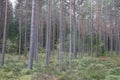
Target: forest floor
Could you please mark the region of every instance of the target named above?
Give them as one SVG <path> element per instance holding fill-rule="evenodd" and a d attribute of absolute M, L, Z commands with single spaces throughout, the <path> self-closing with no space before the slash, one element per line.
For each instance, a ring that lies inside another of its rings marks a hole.
<path fill-rule="evenodd" d="M 34 62 L 34 65 L 32 70 L 28 70 L 27 67 L 28 61 L 28 57 L 21 56 L 21 60 L 19 62 L 18 60 L 18 56 L 16 55 L 11 54 L 6 54 L 5 61 L 5 65 L 2 67 L 0 67 L 0 80 L 120 80 L 120 58 L 118 57 L 111 58 L 109 57 L 97 57 L 99 58 L 91 57 L 87 57 L 79 58 L 72 61 L 73 65 L 71 71 L 68 66 L 69 59 L 66 57 L 64 57 L 63 65 L 59 66 L 58 61 L 58 56 L 52 56 L 51 61 L 50 59 L 50 63 L 47 67 L 45 64 L 45 54 L 43 53 L 40 54 L 39 55 L 39 61 L 38 63 Z"/>

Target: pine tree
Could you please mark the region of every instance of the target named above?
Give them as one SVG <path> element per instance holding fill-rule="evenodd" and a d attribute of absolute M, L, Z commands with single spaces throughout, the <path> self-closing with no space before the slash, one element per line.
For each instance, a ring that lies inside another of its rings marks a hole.
<path fill-rule="evenodd" d="M 50 44 L 51 40 L 50 37 L 51 39 L 51 0 L 48 0 L 48 5 L 47 6 L 48 10 L 47 15 L 47 22 L 46 35 L 46 64 L 48 65 L 49 64 L 50 56 L 51 48 Z"/>
<path fill-rule="evenodd" d="M 7 23 L 7 19 L 8 7 L 8 0 L 5 0 L 5 13 L 4 26 L 3 38 L 2 49 L 2 53 L 1 64 L 3 67 L 4 63 L 5 52 L 6 42 L 6 35 Z"/>
<path fill-rule="evenodd" d="M 19 46 L 18 51 L 18 60 L 20 60 L 21 52 L 21 43 L 22 37 L 21 39 L 22 35 L 21 31 L 22 27 L 22 0 L 17 1 L 19 2 L 19 44 L 18 48 Z"/>
<path fill-rule="evenodd" d="M 60 46 L 59 51 L 59 64 L 62 64 L 63 60 L 63 11 L 62 13 L 63 9 L 63 3 L 64 5 L 63 0 L 60 0 L 60 34 L 59 38 L 60 36 L 59 41 Z"/>
<path fill-rule="evenodd" d="M 34 44 L 34 30 L 35 26 L 34 25 L 35 21 L 34 23 L 35 11 L 35 1 L 37 0 L 32 0 L 32 9 L 31 22 L 31 29 L 30 42 L 30 50 L 29 57 L 28 68 L 31 69 L 32 69 L 33 63 L 33 58 L 34 52 L 33 54 Z"/>

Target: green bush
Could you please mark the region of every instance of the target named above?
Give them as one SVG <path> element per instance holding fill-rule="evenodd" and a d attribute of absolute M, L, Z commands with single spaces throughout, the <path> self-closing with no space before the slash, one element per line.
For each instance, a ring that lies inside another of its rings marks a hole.
<path fill-rule="evenodd" d="M 98 61 L 98 59 L 97 59 L 93 57 L 94 58 L 88 57 L 83 57 L 81 61 L 80 60 L 80 65 L 84 67 L 88 67 L 91 63 L 97 63 Z"/>
<path fill-rule="evenodd" d="M 58 80 L 78 80 L 79 76 L 75 73 L 78 73 L 74 70 L 69 70 L 66 72 L 62 73 L 62 75 L 60 76 Z M 73 75 L 73 73 L 74 73 L 74 74 Z"/>
<path fill-rule="evenodd" d="M 92 79 L 90 80 L 94 79 L 98 79 L 96 80 L 100 79 L 104 79 L 106 74 L 107 74 L 106 71 L 107 73 L 107 68 L 104 66 L 106 65 L 93 63 L 89 65 L 86 69 L 87 70 L 85 70 L 87 75 Z"/>
<path fill-rule="evenodd" d="M 26 69 L 22 69 L 21 73 L 25 75 L 29 75 L 33 72 L 30 70 Z"/>

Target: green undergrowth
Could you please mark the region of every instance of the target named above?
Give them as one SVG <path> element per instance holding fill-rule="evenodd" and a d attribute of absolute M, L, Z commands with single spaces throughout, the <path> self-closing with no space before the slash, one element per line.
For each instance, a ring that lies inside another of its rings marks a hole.
<path fill-rule="evenodd" d="M 72 69 L 69 69 L 69 62 L 67 57 L 64 57 L 64 60 L 62 64 L 60 66 L 58 63 L 58 56 L 54 54 L 52 54 L 50 62 L 50 64 L 48 65 L 45 64 L 45 54 L 41 53 L 40 55 L 39 53 L 39 59 L 38 63 L 34 62 L 34 65 L 32 70 L 29 70 L 27 69 L 28 59 L 27 59 L 22 56 L 22 60 L 18 61 L 16 57 L 19 57 L 16 55 L 12 55 L 6 54 L 6 56 L 5 65 L 2 67 L 0 67 L 0 80 L 120 80 L 120 59 L 118 57 L 114 58 L 102 57 L 103 58 L 87 57 L 79 58 L 75 59 L 72 61 L 73 65 L 72 64 Z"/>

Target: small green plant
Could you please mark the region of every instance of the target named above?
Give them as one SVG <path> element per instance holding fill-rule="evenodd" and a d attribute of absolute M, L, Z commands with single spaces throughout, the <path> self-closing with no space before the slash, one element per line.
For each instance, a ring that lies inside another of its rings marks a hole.
<path fill-rule="evenodd" d="M 106 71 L 107 71 L 105 66 L 106 65 L 93 63 L 91 64 L 86 68 L 86 72 L 91 78 L 92 79 L 104 79 L 105 75 L 106 75 Z"/>
<path fill-rule="evenodd" d="M 110 75 L 118 75 L 119 77 L 120 73 L 120 67 L 117 67 L 110 69 L 109 72 Z"/>
<path fill-rule="evenodd" d="M 120 76 L 113 75 L 109 75 L 104 79 L 107 80 L 120 80 Z"/>

